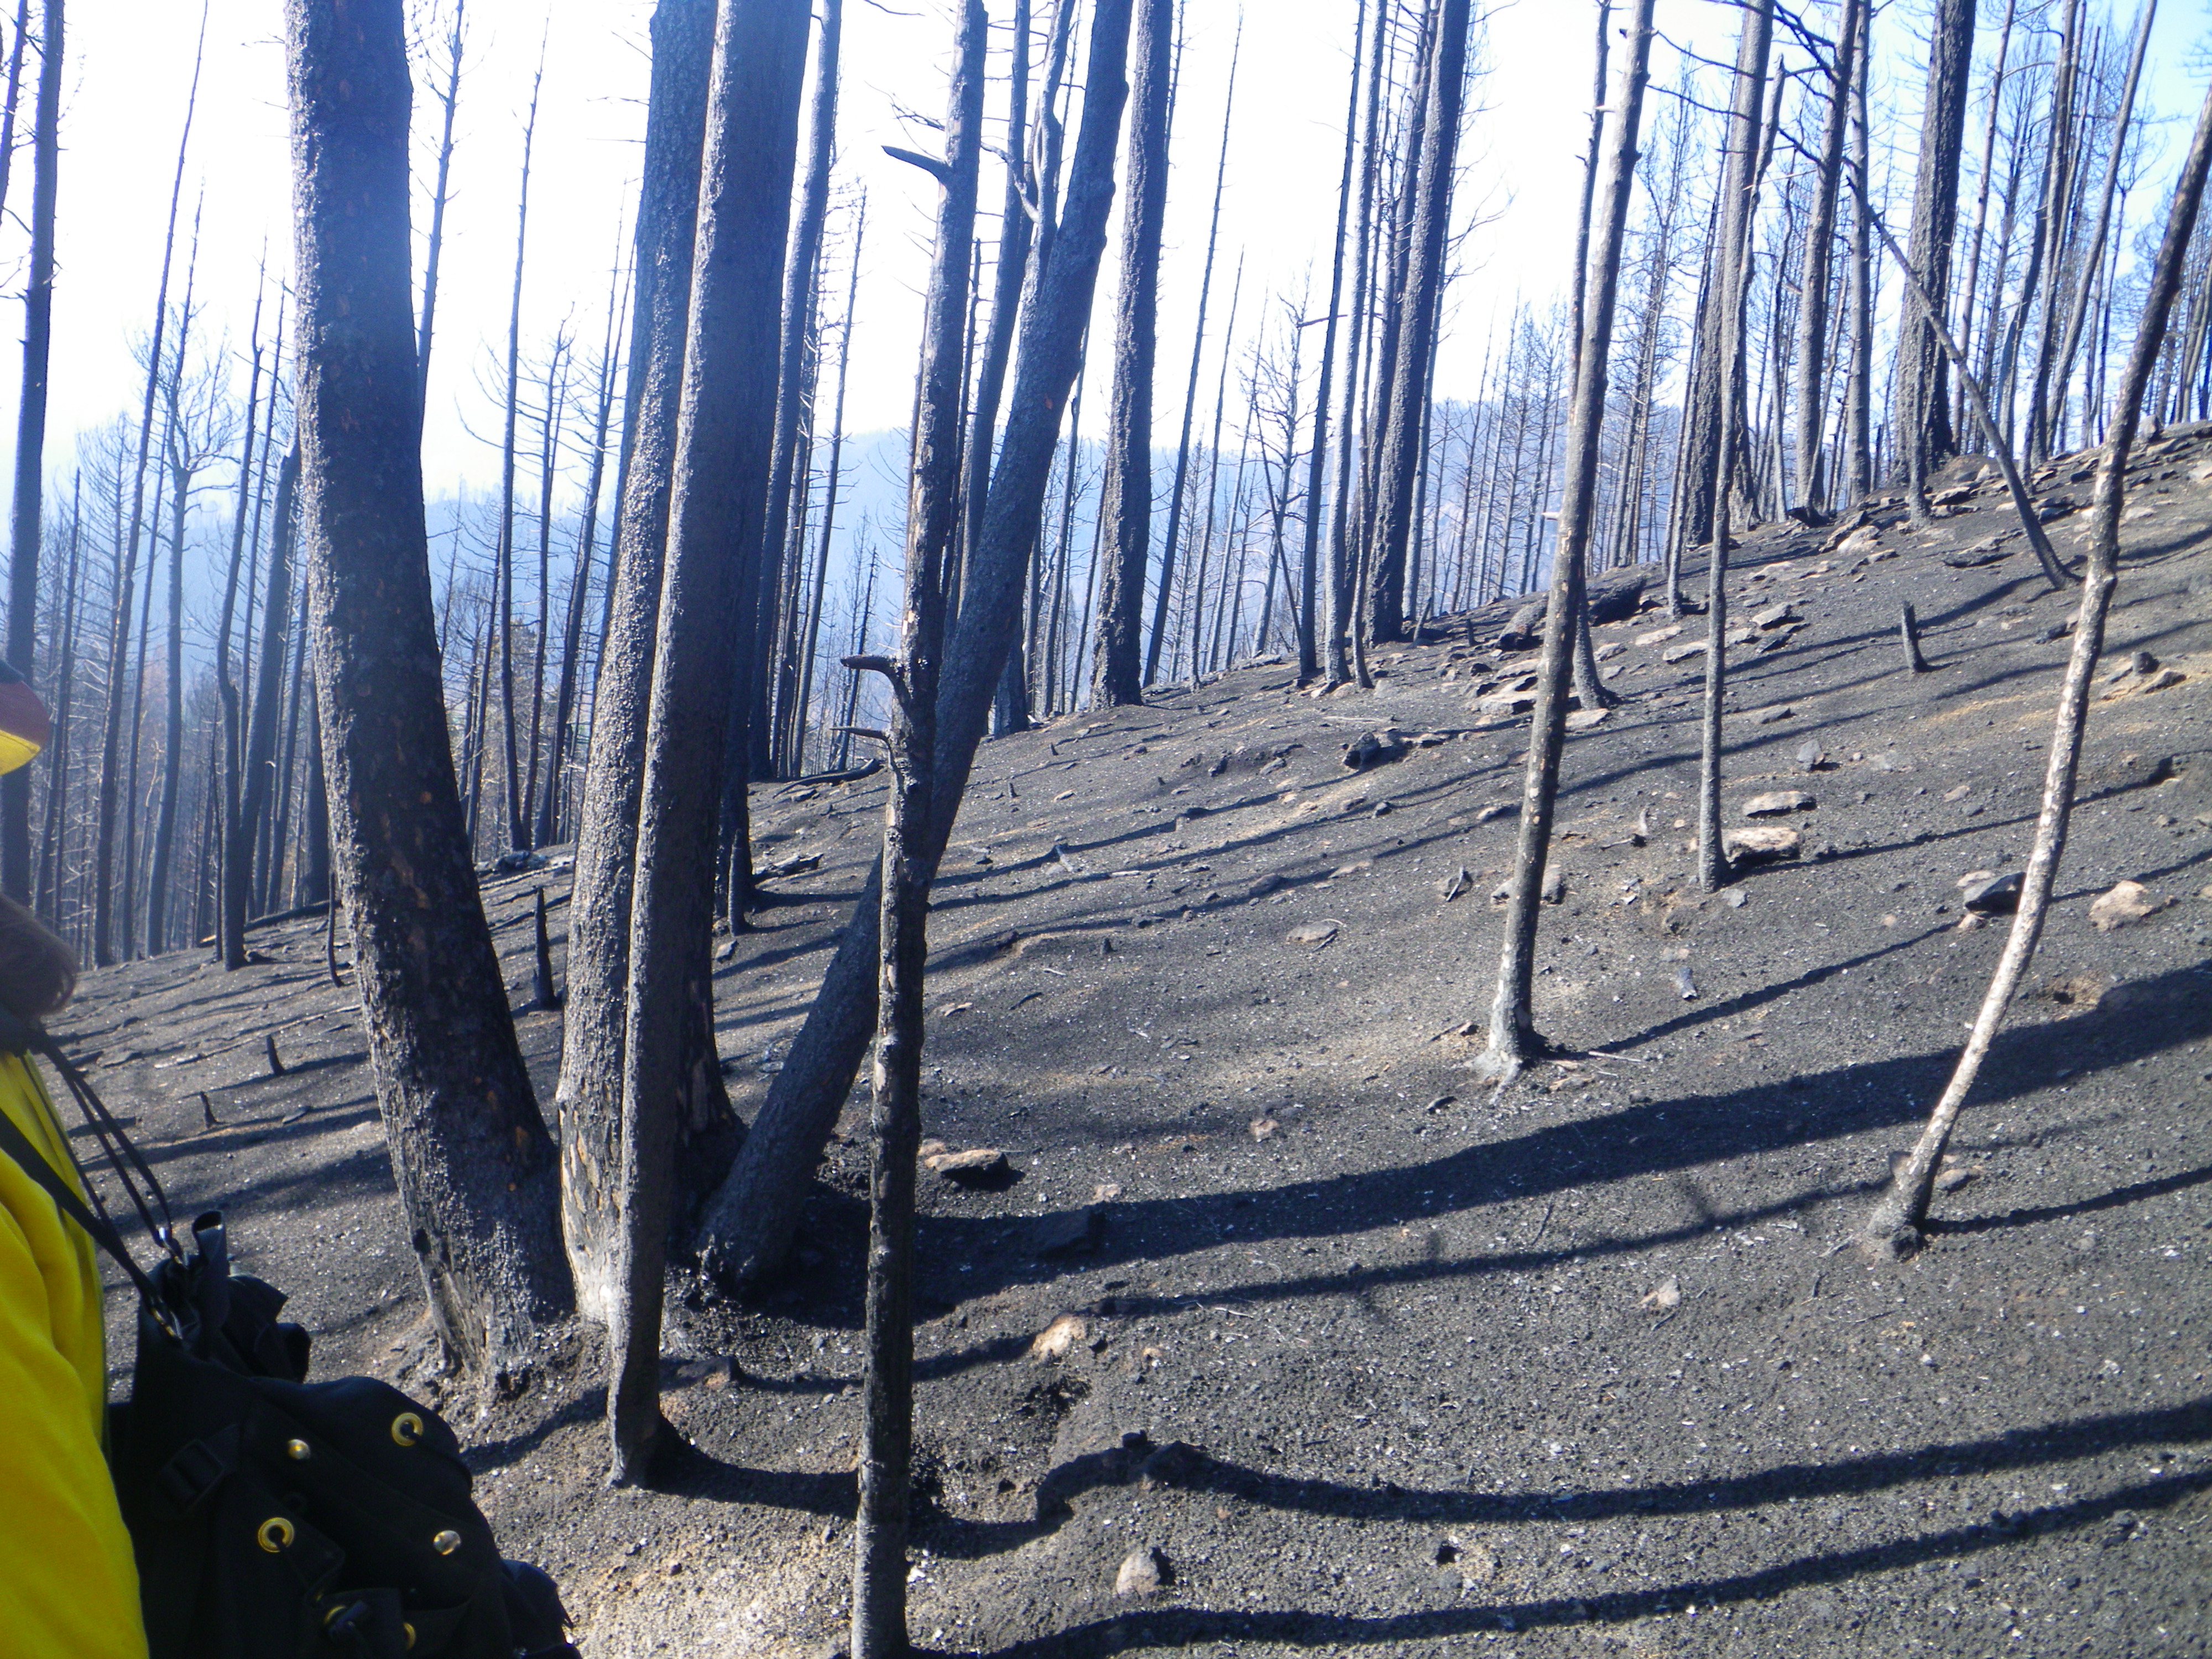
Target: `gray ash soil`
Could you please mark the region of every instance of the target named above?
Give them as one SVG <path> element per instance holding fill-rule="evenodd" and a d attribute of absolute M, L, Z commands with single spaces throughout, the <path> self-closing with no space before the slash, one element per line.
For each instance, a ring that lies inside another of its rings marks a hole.
<path fill-rule="evenodd" d="M 2011 524 L 2000 489 L 1915 534 L 1893 505 L 1847 550 L 1793 527 L 1747 538 L 1733 586 L 1735 626 L 1786 600 L 1805 625 L 1775 650 L 1733 649 L 1727 818 L 1753 793 L 1802 788 L 1802 855 L 1700 895 L 1689 847 L 1701 662 L 1665 663 L 1654 611 L 1599 630 L 1624 706 L 1571 740 L 1537 981 L 1540 1024 L 1566 1052 L 1495 1094 L 1467 1067 L 1495 975 L 1498 914 L 1526 728 L 1475 706 L 1534 662 L 1449 641 L 1386 652 L 1374 690 L 1309 698 L 1270 665 L 985 746 L 934 905 L 927 1133 L 1008 1155 L 1010 1178 L 976 1190 L 924 1175 L 914 1633 L 928 1651 L 1063 1656 L 1185 1648 L 1222 1654 L 2172 1655 L 2212 1653 L 2212 441 L 2192 432 L 2150 450 L 2137 473 L 2106 674 L 2146 649 L 2183 680 L 2097 702 L 2072 840 L 2040 953 L 1966 1113 L 1927 1249 L 1877 1267 L 1847 1245 L 1943 1080 L 2005 936 L 2003 922 L 1961 931 L 1960 877 L 2020 868 L 2031 839 L 2072 595 L 2050 593 L 2015 532 L 1993 563 L 1945 564 Z M 519 1399 L 447 1395 L 507 1551 L 543 1561 L 563 1583 L 589 1655 L 817 1655 L 839 1633 L 850 1580 L 866 1099 L 856 1092 L 822 1170 L 789 1274 L 742 1307 L 672 1279 L 665 1411 L 681 1433 L 650 1492 L 605 1491 L 597 1335 L 570 1332 Z M 91 975 L 64 1024 L 178 1199 L 228 1206 L 246 1267 L 292 1290 L 325 1375 L 366 1368 L 430 1395 L 421 1299 L 392 1191 L 352 991 L 331 986 L 313 922 L 257 933 L 262 963 L 231 977 L 182 954 Z M 762 862 L 814 852 L 720 971 L 725 1069 L 748 1116 L 802 1016 L 878 840 L 882 783 L 757 790 Z M 547 886 L 559 945 L 567 878 L 559 869 L 486 883 L 515 1006 L 528 1000 L 531 895 Z M 2164 908 L 2109 934 L 2091 927 L 2089 902 L 2122 878 L 2142 881 Z M 1343 748 L 1389 726 L 1446 738 L 1355 775 Z M 559 1016 L 524 1013 L 519 1026 L 549 1101 Z M 1905 673 L 1894 619 L 1913 602 L 1933 672 Z M 1166 1583 L 1117 1597 L 1124 1559 L 1154 1549 Z M 2051 526 L 2063 552 L 2087 533 L 2081 513 Z M 2088 497 L 2063 462 L 2041 492 Z"/>

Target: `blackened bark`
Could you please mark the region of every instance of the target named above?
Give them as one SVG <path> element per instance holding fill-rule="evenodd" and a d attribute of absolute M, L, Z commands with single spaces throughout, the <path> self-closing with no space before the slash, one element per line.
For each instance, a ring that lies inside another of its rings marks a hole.
<path fill-rule="evenodd" d="M 1151 541 L 1152 497 L 1150 439 L 1156 362 L 1158 273 L 1169 169 L 1168 127 L 1173 17 L 1171 0 L 1138 0 L 1122 248 L 1122 270 L 1116 309 L 1113 381 L 1102 513 L 1109 528 L 1109 550 L 1103 564 L 1093 678 L 1093 702 L 1103 707 L 1141 702 L 1140 629 Z"/>
<path fill-rule="evenodd" d="M 1795 399 L 1797 410 L 1793 471 L 1796 504 L 1817 519 L 1829 495 L 1821 474 L 1825 400 L 1824 374 L 1827 352 L 1832 250 L 1858 45 L 1865 0 L 1844 0 L 1831 75 L 1812 211 L 1804 245 L 1796 351 Z"/>
<path fill-rule="evenodd" d="M 613 1194 L 620 1167 L 620 1108 L 635 843 L 690 295 L 702 136 L 715 22 L 714 0 L 659 0 L 651 23 L 653 59 L 635 258 L 626 419 L 630 434 L 616 531 L 616 554 L 592 716 L 569 919 L 562 1066 L 556 1101 L 562 1149 L 563 1229 L 582 1315 L 603 1322 L 611 1304 L 612 1242 L 619 1216 Z M 710 1092 L 686 1102 L 684 1135 L 696 1140 L 734 1122 L 712 1066 Z"/>
<path fill-rule="evenodd" d="M 724 0 L 717 21 L 702 157 L 689 327 L 668 507 L 668 531 L 643 754 L 632 885 L 611 1307 L 609 1311 L 611 1480 L 633 1481 L 659 1429 L 659 1340 L 665 1243 L 673 1210 L 678 1102 L 684 1093 L 688 1038 L 712 1004 L 711 945 L 718 810 L 724 765 L 744 766 L 745 732 L 725 749 L 724 725 L 755 605 L 774 429 L 778 315 L 808 21 L 806 0 Z"/>
<path fill-rule="evenodd" d="M 954 547 L 958 525 L 963 342 L 977 194 L 988 19 L 981 0 L 965 0 L 948 118 L 935 254 L 927 306 L 908 519 L 905 608 L 896 658 L 877 665 L 890 680 L 894 703 L 888 744 L 892 774 L 883 843 L 877 1041 L 872 1109 L 871 1218 L 867 1259 L 862 1425 L 854 1543 L 854 1659 L 902 1659 L 909 1648 L 905 1619 L 912 1436 L 915 1188 L 920 1130 L 928 896 L 939 840 L 931 835 L 938 686 L 945 622 L 944 563 Z"/>
<path fill-rule="evenodd" d="M 24 290 L 25 325 L 15 446 L 7 645 L 8 660 L 27 678 L 33 673 L 38 567 L 41 544 L 43 466 L 52 295 L 58 165 L 58 128 L 64 42 L 64 0 L 44 0 L 40 72 L 33 125 L 30 262 Z M 30 775 L 21 769 L 0 779 L 0 890 L 26 904 L 31 897 Z"/>
<path fill-rule="evenodd" d="M 1431 374 L 1462 108 L 1469 5 L 1467 0 L 1438 0 L 1434 42 L 1405 264 L 1379 468 L 1372 570 L 1367 585 L 1370 637 L 1378 641 L 1399 639 L 1403 634 L 1406 575 L 1414 507 L 1415 480 L 1422 466 L 1425 408 L 1431 394 Z"/>
<path fill-rule="evenodd" d="M 1947 313 L 1976 9 L 1975 0 L 1939 0 L 1932 27 L 1909 248 L 1911 268 L 1918 275 L 1938 318 Z M 1908 301 L 1906 337 L 1898 350 L 1895 392 L 1896 437 L 1900 466 L 1909 467 L 1915 460 L 1924 476 L 1957 453 L 1957 438 L 1950 410 L 1946 358 L 1934 336 L 1929 313 Z"/>
<path fill-rule="evenodd" d="M 419 456 L 421 388 L 409 276 L 408 73 L 399 0 L 288 0 L 286 15 L 295 189 L 301 496 L 326 769 L 370 1054 L 400 1196 L 438 1331 L 465 1364 L 484 1371 L 508 1365 L 568 1301 L 568 1279 L 558 1246 L 555 1158 L 523 1064 L 462 832 L 437 658 Z"/>
<path fill-rule="evenodd" d="M 1120 118 L 1127 91 L 1125 73 L 1132 0 L 1099 0 L 1093 13 L 1082 117 L 1064 210 L 1056 225 L 1050 260 L 1025 303 L 1018 370 L 970 587 L 992 600 L 963 607 L 949 644 L 939 693 L 939 732 L 927 854 L 932 874 L 949 833 L 1020 616 L 1020 579 L 1042 526 L 1044 496 L 1066 399 L 1076 376 L 1106 234 Z M 812 1169 L 866 1048 L 875 1019 L 880 871 L 863 891 L 805 1024 L 773 1084 L 738 1164 L 702 1218 L 705 1264 L 716 1277 L 733 1285 L 756 1279 L 781 1263 Z"/>
<path fill-rule="evenodd" d="M 1559 783 L 1573 647 L 1584 616 L 1586 560 L 1596 519 L 1597 471 L 1626 215 L 1634 178 L 1656 0 L 1635 0 L 1620 85 L 1607 103 L 1607 125 L 1588 162 L 1595 183 L 1595 234 L 1582 289 L 1586 297 L 1568 433 L 1565 477 L 1508 907 L 1503 928 L 1500 965 L 1481 1068 L 1503 1081 L 1542 1050 L 1531 1007 L 1537 920 Z"/>

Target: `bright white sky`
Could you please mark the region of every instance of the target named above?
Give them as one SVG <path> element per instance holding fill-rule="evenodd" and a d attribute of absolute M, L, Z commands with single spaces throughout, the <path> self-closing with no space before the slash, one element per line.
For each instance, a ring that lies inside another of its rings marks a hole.
<path fill-rule="evenodd" d="M 646 86 L 647 0 L 471 0 L 469 70 L 463 88 L 425 453 L 431 492 L 494 477 L 488 392 L 506 320 L 522 112 L 543 40 L 545 57 L 525 303 L 526 336 L 541 338 L 569 317 L 586 349 L 596 349 L 618 229 L 632 213 Z M 1164 301 L 1159 426 L 1169 435 L 1178 418 L 1228 58 L 1242 12 L 1244 33 L 1213 313 L 1217 330 L 1238 254 L 1246 257 L 1243 334 L 1265 295 L 1313 288 L 1310 315 L 1324 304 L 1354 3 L 1344 0 L 1188 0 Z M 106 0 L 73 9 L 60 203 L 49 470 L 66 469 L 74 434 L 135 404 L 137 393 L 126 343 L 148 321 L 199 8 L 189 0 Z M 1443 396 L 1472 393 L 1488 326 L 1521 295 L 1547 296 L 1565 283 L 1589 100 L 1591 9 L 1582 0 L 1519 0 L 1492 12 L 1464 202 L 1493 216 L 1471 240 L 1438 371 Z M 881 155 L 885 142 L 931 148 L 931 134 L 902 128 L 897 110 L 940 111 L 950 27 L 946 0 L 848 0 L 839 183 L 868 191 L 871 221 L 847 424 L 855 431 L 901 427 L 907 417 L 934 186 L 921 173 Z M 278 0 L 210 0 L 203 89 L 186 167 L 185 219 L 203 204 L 198 291 L 210 302 L 210 325 L 242 349 L 258 265 L 266 253 L 273 281 L 289 264 L 289 163 Z M 2148 102 L 2163 113 L 2192 114 L 2200 84 L 2187 70 L 2203 23 L 2203 0 L 2168 0 L 2159 19 Z M 1714 58 L 1729 56 L 1737 14 L 1709 0 L 1661 0 L 1663 33 Z M 1893 106 L 1907 115 L 1919 102 L 1919 70 L 1895 64 Z M 0 277 L 19 283 L 21 224 L 7 226 Z M 0 409 L 14 410 L 15 353 L 0 353 Z M 1920 5 L 1881 9 L 1893 50 Z M 1672 78 L 1674 55 L 1662 46 L 1654 59 L 1655 83 Z M 26 163 L 8 204 L 19 215 L 28 202 Z M 2185 127 L 2168 132 L 2166 166 L 2179 158 Z M 426 91 L 417 89 L 417 130 L 434 113 Z M 428 219 L 426 179 L 417 197 L 417 237 Z"/>

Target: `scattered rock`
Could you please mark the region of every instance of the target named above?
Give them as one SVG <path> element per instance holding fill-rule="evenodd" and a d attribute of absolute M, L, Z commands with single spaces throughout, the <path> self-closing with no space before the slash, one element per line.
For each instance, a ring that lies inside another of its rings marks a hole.
<path fill-rule="evenodd" d="M 1030 1253 L 1036 1256 L 1049 1258 L 1085 1254 L 1096 1249 L 1103 1237 L 1104 1217 L 1096 1207 L 1085 1206 L 1042 1217 L 1030 1227 L 1029 1239 Z"/>
<path fill-rule="evenodd" d="M 1754 725 L 1765 726 L 1778 723 L 1794 717 L 1794 708 L 1786 704 L 1771 706 L 1759 711 L 1753 716 Z"/>
<path fill-rule="evenodd" d="M 2038 642 L 2047 643 L 2070 637 L 2075 629 L 2073 618 L 2066 618 L 2046 626 L 2036 636 Z"/>
<path fill-rule="evenodd" d="M 1342 924 L 1333 919 L 1324 919 L 1295 927 L 1287 936 L 1289 942 L 1318 949 L 1327 945 L 1337 936 Z"/>
<path fill-rule="evenodd" d="M 1151 1491 L 1187 1484 L 1201 1471 L 1208 1460 L 1206 1453 L 1198 1447 L 1180 1440 L 1171 1440 L 1152 1451 L 1139 1468 L 1139 1481 L 1143 1489 Z"/>
<path fill-rule="evenodd" d="M 1748 902 L 1747 894 L 1741 887 L 1730 889 L 1724 901 L 1730 908 L 1742 908 Z"/>
<path fill-rule="evenodd" d="M 1439 892 L 1443 902 L 1449 903 L 1464 894 L 1472 884 L 1471 873 L 1463 866 L 1460 866 L 1453 876 L 1439 884 Z"/>
<path fill-rule="evenodd" d="M 1278 1132 L 1280 1126 L 1277 1120 L 1270 1116 L 1264 1115 L 1255 1118 L 1248 1126 L 1248 1132 L 1255 1142 L 1264 1142 L 1273 1137 Z"/>
<path fill-rule="evenodd" d="M 977 1185 L 1004 1178 L 1011 1170 L 1003 1150 L 994 1148 L 974 1148 L 958 1152 L 944 1151 L 923 1157 L 924 1166 L 948 1181 L 964 1185 Z"/>
<path fill-rule="evenodd" d="M 1771 630 L 1801 620 L 1792 604 L 1785 601 L 1753 615 L 1750 619 L 1751 624 L 1758 629 Z"/>
<path fill-rule="evenodd" d="M 1580 732 L 1593 729 L 1605 721 L 1610 711 L 1605 708 L 1577 710 L 1568 713 L 1565 718 L 1565 728 L 1571 732 Z"/>
<path fill-rule="evenodd" d="M 1627 647 L 1622 641 L 1615 640 L 1607 641 L 1597 647 L 1594 652 L 1594 659 L 1601 662 L 1611 660 L 1624 654 Z"/>
<path fill-rule="evenodd" d="M 1114 1594 L 1118 1597 L 1135 1598 L 1157 1594 L 1171 1582 L 1172 1570 L 1167 1556 L 1156 1547 L 1146 1546 L 1130 1553 L 1121 1562 L 1116 1574 Z"/>
<path fill-rule="evenodd" d="M 1343 757 L 1343 763 L 1351 769 L 1360 770 L 1401 758 L 1410 750 L 1412 745 L 1394 728 L 1362 734 L 1349 745 Z"/>
<path fill-rule="evenodd" d="M 1704 654 L 1708 650 L 1708 642 L 1701 640 L 1688 641 L 1670 647 L 1662 653 L 1662 660 L 1668 665 L 1674 665 Z"/>
<path fill-rule="evenodd" d="M 1965 882 L 1961 902 L 1968 912 L 1984 916 L 2011 915 L 2017 910 L 2023 879 L 2021 872 L 1996 875 L 1977 872 L 1981 878 Z"/>
<path fill-rule="evenodd" d="M 2140 883 L 2124 879 L 2090 903 L 2089 917 L 2099 932 L 2109 933 L 2154 915 L 2164 906 Z"/>
<path fill-rule="evenodd" d="M 1945 792 L 1942 799 L 1947 802 L 1955 803 L 1966 798 L 1971 793 L 1972 787 L 1971 784 L 1961 783 Z"/>
<path fill-rule="evenodd" d="M 1639 1305 L 1648 1310 L 1662 1312 L 1678 1307 L 1682 1300 L 1682 1294 L 1677 1277 L 1668 1276 L 1641 1297 Z"/>
<path fill-rule="evenodd" d="M 1517 812 L 1518 803 L 1497 803 L 1483 808 L 1474 815 L 1474 823 L 1479 825 L 1486 824 L 1497 819 Z"/>
<path fill-rule="evenodd" d="M 1088 1326 L 1080 1316 L 1071 1314 L 1059 1316 L 1033 1339 L 1029 1349 L 1029 1358 L 1038 1363 L 1055 1363 L 1064 1358 L 1089 1337 Z"/>
<path fill-rule="evenodd" d="M 1686 964 L 1677 965 L 1674 976 L 1679 995 L 1685 1001 L 1698 1000 L 1699 994 L 1690 969 Z"/>
<path fill-rule="evenodd" d="M 1725 830 L 1723 836 L 1723 854 L 1735 864 L 1756 864 L 1798 857 L 1803 842 L 1798 831 L 1791 829 L 1763 826 Z"/>
<path fill-rule="evenodd" d="M 2010 556 L 2014 548 L 1995 539 L 1975 544 L 1940 556 L 1942 563 L 1954 568 L 1973 568 L 1993 563 Z"/>
<path fill-rule="evenodd" d="M 1796 758 L 1806 771 L 1814 773 L 1830 769 L 1832 764 L 1827 759 L 1825 750 L 1817 739 L 1808 739 L 1796 750 Z"/>
<path fill-rule="evenodd" d="M 1818 803 L 1813 795 L 1802 790 L 1785 789 L 1767 792 L 1753 796 L 1743 803 L 1741 810 L 1746 817 L 1778 817 L 1793 811 L 1813 810 Z"/>
<path fill-rule="evenodd" d="M 1683 626 L 1678 623 L 1639 634 L 1634 637 L 1634 644 L 1640 647 L 1664 643 L 1679 636 L 1683 631 Z"/>
<path fill-rule="evenodd" d="M 1838 538 L 1832 537 L 1823 550 L 1842 558 L 1870 556 L 1881 548 L 1879 532 L 1873 524 L 1863 524 Z"/>

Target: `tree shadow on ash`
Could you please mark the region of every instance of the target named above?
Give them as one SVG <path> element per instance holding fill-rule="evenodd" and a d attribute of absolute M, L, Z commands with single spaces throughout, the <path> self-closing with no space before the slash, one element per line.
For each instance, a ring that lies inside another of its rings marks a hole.
<path fill-rule="evenodd" d="M 1067 1210 L 1035 1217 L 923 1217 L 919 1224 L 921 1260 L 966 1267 L 956 1286 L 961 1299 L 1055 1277 L 1071 1262 L 1080 1270 L 1173 1256 L 1217 1244 L 1320 1239 L 1601 1183 L 1673 1172 L 1918 1122 L 1956 1060 L 1949 1047 L 1713 1093 L 1680 1096 L 1474 1144 L 1425 1163 L 1372 1169 L 1253 1191 L 1225 1191 L 1083 1206 L 1096 1219 L 1088 1236 L 1067 1246 Z M 2136 981 L 2126 1018 L 2015 1026 L 2000 1034 L 1984 1067 L 1973 1103 L 1983 1106 L 2042 1088 L 2061 1070 L 2100 1071 L 2212 1035 L 2212 998 L 2203 994 L 2203 975 L 2191 968 Z M 1066 1255 L 1045 1260 L 1038 1252 L 1046 1241 L 1060 1241 Z M 1808 1117 L 1801 1102 L 1820 1101 L 1819 1114 Z"/>
<path fill-rule="evenodd" d="M 2027 1510 L 2010 1522 L 1955 1528 L 1855 1549 L 1809 1556 L 1753 1572 L 1679 1583 L 1662 1589 L 1447 1608 L 1369 1617 L 1298 1610 L 1250 1612 L 1169 1607 L 1127 1613 L 998 1648 L 991 1659 L 1081 1659 L 1204 1642 L 1272 1642 L 1291 1646 L 1367 1645 L 1552 1626 L 1623 1624 L 1680 1610 L 1768 1600 L 1793 1589 L 1835 1583 L 1934 1560 L 1966 1559 L 2004 1546 L 2027 1532 L 2063 1534 L 2117 1523 L 2131 1527 L 2134 1512 L 2164 1509 L 2212 1486 L 2212 1474 L 2196 1474 L 2123 1487 L 2102 1497 Z"/>

